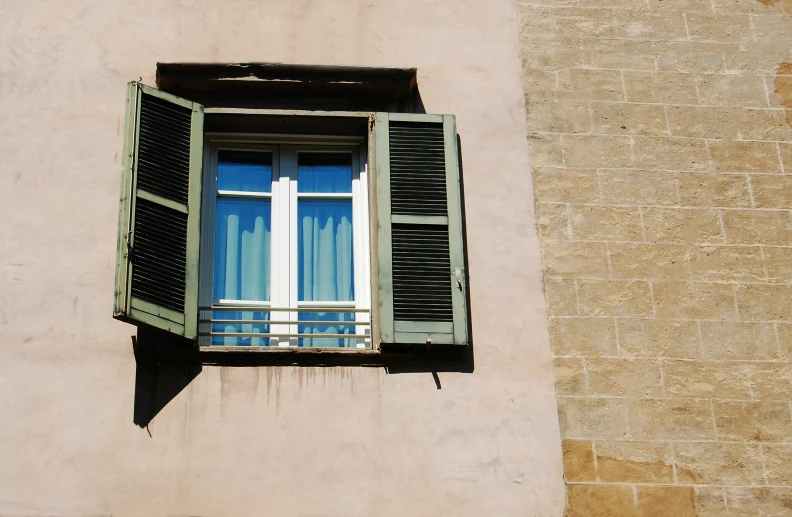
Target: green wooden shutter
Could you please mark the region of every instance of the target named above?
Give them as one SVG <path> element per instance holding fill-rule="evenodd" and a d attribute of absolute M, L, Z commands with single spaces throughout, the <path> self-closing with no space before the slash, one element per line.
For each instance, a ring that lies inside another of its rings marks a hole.
<path fill-rule="evenodd" d="M 460 183 L 455 116 L 378 113 L 375 120 L 376 198 L 377 237 L 376 246 L 377 323 L 381 344 L 469 344 Z"/>
<path fill-rule="evenodd" d="M 203 106 L 135 82 L 128 83 L 115 287 L 114 317 L 130 323 L 148 325 L 191 339 L 197 336 L 198 302 L 198 270 L 203 140 Z"/>

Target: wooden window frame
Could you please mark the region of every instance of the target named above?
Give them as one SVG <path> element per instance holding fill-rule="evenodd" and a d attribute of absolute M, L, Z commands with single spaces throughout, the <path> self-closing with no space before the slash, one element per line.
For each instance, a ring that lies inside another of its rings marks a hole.
<path fill-rule="evenodd" d="M 212 316 L 212 311 L 200 310 L 202 332 L 197 343 L 202 350 L 264 351 L 269 350 L 310 350 L 371 352 L 379 347 L 371 337 L 372 264 L 372 233 L 369 227 L 371 218 L 369 205 L 370 185 L 368 146 L 366 137 L 324 135 L 227 133 L 223 132 L 207 132 L 205 136 L 204 157 L 199 296 L 199 307 L 214 307 L 244 306 L 270 312 L 270 340 L 269 346 L 233 346 L 211 345 L 211 336 L 205 335 L 212 326 L 204 321 Z M 272 199 L 271 276 L 270 301 L 266 303 L 250 303 L 228 300 L 214 300 L 212 291 L 213 279 L 216 199 L 224 195 Z M 353 250 L 355 302 L 298 302 L 298 252 L 297 203 L 300 198 L 340 198 L 352 200 Z M 271 152 L 273 159 L 273 176 L 271 192 L 267 194 L 221 193 L 217 190 L 217 157 L 220 150 Z M 331 347 L 298 347 L 298 312 L 313 307 L 349 308 L 358 324 L 356 335 L 364 329 L 368 337 L 357 337 L 356 347 L 335 348 Z M 329 152 L 349 152 L 352 160 L 352 188 L 349 194 L 313 194 L 297 192 L 297 157 L 299 152 Z"/>

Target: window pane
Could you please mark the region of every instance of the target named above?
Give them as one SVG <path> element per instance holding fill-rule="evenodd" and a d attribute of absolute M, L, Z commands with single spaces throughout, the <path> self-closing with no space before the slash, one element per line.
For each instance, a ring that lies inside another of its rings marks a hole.
<path fill-rule="evenodd" d="M 304 333 L 321 335 L 322 334 L 363 334 L 366 327 L 358 327 L 359 331 L 356 333 L 356 327 L 347 322 L 355 323 L 355 313 L 328 313 L 322 312 L 314 313 L 300 312 L 298 319 L 300 321 L 320 321 L 324 324 L 316 324 L 298 325 L 298 333 Z M 303 347 L 357 347 L 357 338 L 325 338 L 317 337 L 315 338 L 298 338 L 298 346 Z"/>
<path fill-rule="evenodd" d="M 213 311 L 212 319 L 219 320 L 245 320 L 252 321 L 256 319 L 257 323 L 221 323 L 212 325 L 212 332 L 219 333 L 270 333 L 270 328 L 268 321 L 270 318 L 270 313 L 257 311 Z M 211 345 L 234 346 L 269 346 L 269 337 L 235 336 L 212 336 Z"/>
<path fill-rule="evenodd" d="M 354 296 L 352 226 L 352 200 L 327 200 L 299 199 L 298 207 L 298 301 L 354 301 Z"/>
<path fill-rule="evenodd" d="M 298 153 L 298 192 L 315 193 L 351 193 L 352 171 L 351 153 Z"/>
<path fill-rule="evenodd" d="M 261 301 L 270 301 L 271 202 L 267 199 L 248 199 L 218 198 L 215 237 L 214 286 L 214 299 Z"/>
<path fill-rule="evenodd" d="M 224 190 L 254 192 L 271 192 L 272 176 L 272 154 L 268 152 L 234 151 L 222 151 L 218 151 L 218 190 Z"/>

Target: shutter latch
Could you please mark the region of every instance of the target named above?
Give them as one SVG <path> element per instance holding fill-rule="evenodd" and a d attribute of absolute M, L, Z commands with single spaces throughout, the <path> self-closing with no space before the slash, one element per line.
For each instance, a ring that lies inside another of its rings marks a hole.
<path fill-rule="evenodd" d="M 456 288 L 460 290 L 460 291 L 464 291 L 464 268 L 455 268 L 452 273 L 452 276 L 455 282 Z"/>

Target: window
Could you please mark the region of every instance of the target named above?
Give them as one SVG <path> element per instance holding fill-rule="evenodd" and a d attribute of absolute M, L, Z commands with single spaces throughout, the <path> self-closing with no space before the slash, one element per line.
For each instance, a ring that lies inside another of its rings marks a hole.
<path fill-rule="evenodd" d="M 202 249 L 213 250 L 202 262 L 199 290 L 202 309 L 200 319 L 203 345 L 356 348 L 370 348 L 370 277 L 366 158 L 362 139 L 338 139 L 321 143 L 301 142 L 299 138 L 243 138 L 216 134 L 208 136 L 203 190 Z"/>
<path fill-rule="evenodd" d="M 461 201 L 454 116 L 381 113 L 365 114 L 369 131 L 357 137 L 223 133 L 204 132 L 204 107 L 133 81 L 128 87 L 119 226 L 114 317 L 130 323 L 155 327 L 196 342 L 200 347 L 231 347 L 242 349 L 378 349 L 391 345 L 464 345 L 469 343 Z"/>

